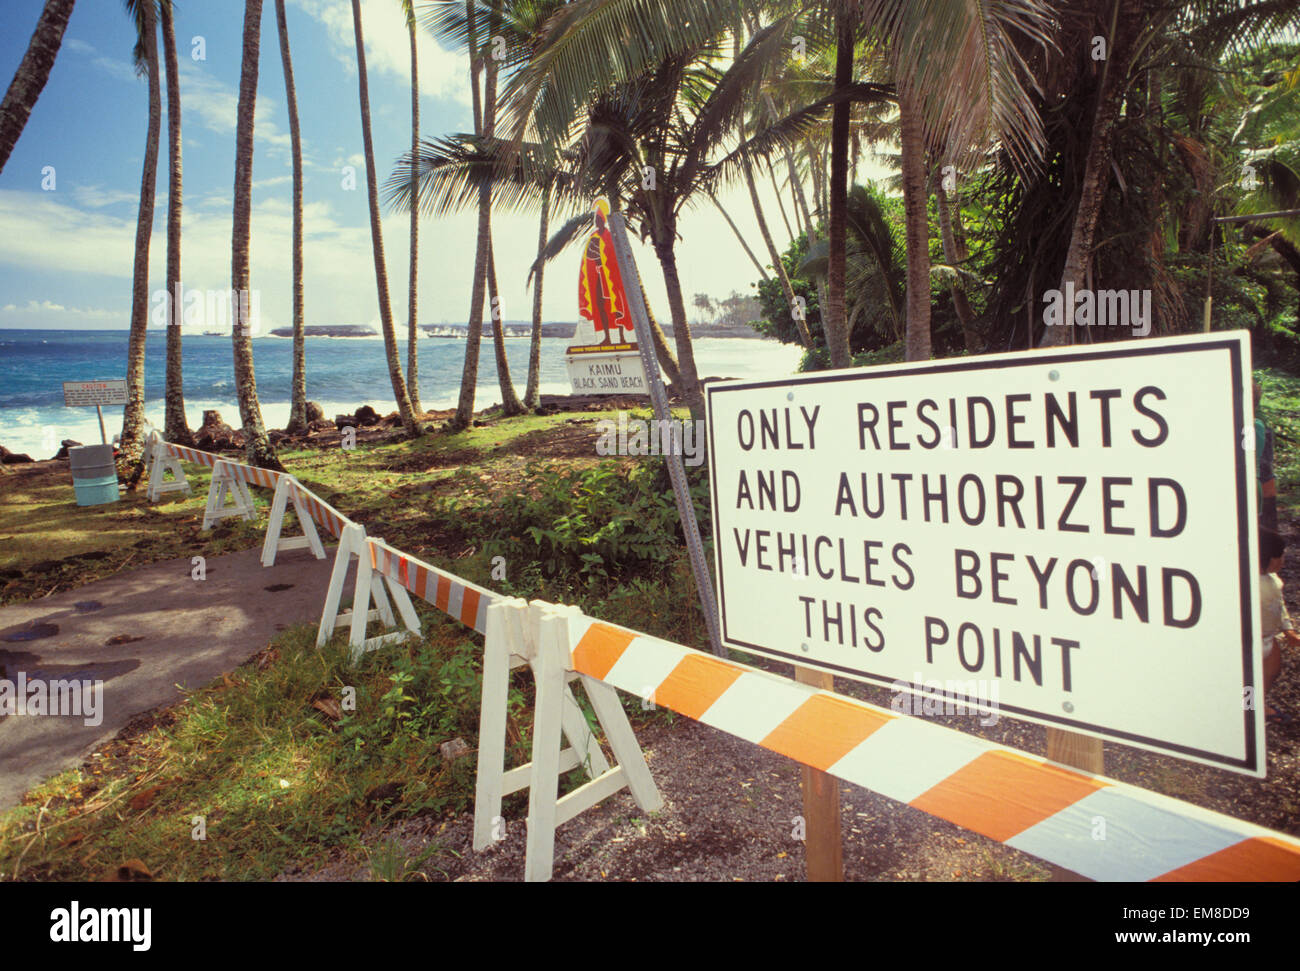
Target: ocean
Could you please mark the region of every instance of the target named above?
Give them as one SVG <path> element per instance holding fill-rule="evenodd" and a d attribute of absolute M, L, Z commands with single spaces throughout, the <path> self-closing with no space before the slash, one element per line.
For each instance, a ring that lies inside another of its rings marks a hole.
<path fill-rule="evenodd" d="M 128 337 L 127 331 L 46 330 L 0 330 L 0 445 L 40 460 L 50 458 L 65 438 L 89 444 L 100 441 L 95 409 L 65 407 L 61 382 L 124 378 Z M 328 419 L 368 403 L 383 415 L 395 411 L 382 338 L 306 338 L 307 397 L 320 404 Z M 189 426 L 198 429 L 205 409 L 217 409 L 232 428 L 240 425 L 233 375 L 232 343 L 230 337 L 186 335 L 183 340 L 184 389 Z M 800 348 L 770 340 L 698 339 L 694 343 L 698 369 L 703 376 L 758 379 L 788 376 L 799 363 Z M 258 394 L 267 428 L 283 428 L 288 420 L 292 366 L 292 341 L 286 338 L 266 337 L 253 339 Z M 455 407 L 466 349 L 463 339 L 427 337 L 420 340 L 421 404 L 430 411 Z M 146 418 L 160 428 L 164 421 L 165 333 L 150 331 L 147 340 L 145 376 Z M 541 392 L 567 395 L 571 390 L 563 359 L 566 340 L 542 340 Z M 476 410 L 501 401 L 491 339 L 481 344 Z M 507 358 L 518 395 L 522 396 L 527 376 L 529 341 L 525 338 L 507 338 Z M 103 409 L 108 439 L 121 431 L 121 406 Z M 405 360 L 405 333 L 399 343 Z"/>

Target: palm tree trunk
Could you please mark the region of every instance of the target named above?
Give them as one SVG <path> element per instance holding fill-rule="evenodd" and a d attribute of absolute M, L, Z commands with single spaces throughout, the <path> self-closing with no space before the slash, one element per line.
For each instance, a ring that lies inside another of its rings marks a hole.
<path fill-rule="evenodd" d="M 675 255 L 675 227 L 669 221 L 665 227 L 664 239 L 654 240 L 655 251 L 663 272 L 670 308 L 679 365 L 679 379 L 675 381 L 694 418 L 702 419 L 704 415 L 702 392 L 693 353 L 692 340 Z"/>
<path fill-rule="evenodd" d="M 637 281 L 646 311 L 652 341 L 659 364 L 668 378 L 670 383 L 679 387 L 681 383 L 681 374 L 677 359 L 668 343 L 667 336 L 657 321 L 651 308 L 649 299 L 639 274 L 637 273 Z"/>
<path fill-rule="evenodd" d="M 245 0 L 243 32 L 243 51 L 237 113 L 234 197 L 232 224 L 232 296 L 234 375 L 248 459 L 252 464 L 265 468 L 283 470 L 265 429 L 258 399 L 247 310 L 250 285 L 249 257 L 252 173 L 254 145 L 254 120 L 260 51 L 260 28 L 263 0 Z"/>
<path fill-rule="evenodd" d="M 536 409 L 540 401 L 540 362 L 542 331 L 543 291 L 545 265 L 544 255 L 548 234 L 549 213 L 551 198 L 551 186 L 548 182 L 543 193 L 539 230 L 537 270 L 535 275 L 532 326 L 527 383 L 523 402 L 526 408 Z"/>
<path fill-rule="evenodd" d="M 473 419 L 482 331 L 482 318 L 490 229 L 490 190 L 485 183 L 479 189 L 479 213 L 470 309 L 467 324 L 467 339 L 461 386 L 457 410 L 449 425 L 451 430 L 458 431 L 469 427 Z M 475 25 L 474 0 L 466 0 L 473 114 L 476 135 L 483 136 L 483 121 L 479 88 L 479 53 Z"/>
<path fill-rule="evenodd" d="M 779 183 L 773 167 L 769 166 L 768 169 L 771 182 L 778 207 L 784 225 L 787 231 L 787 241 L 793 241 L 796 235 L 795 231 L 792 227 L 786 211 L 782 194 L 779 187 Z M 796 224 L 797 222 L 797 212 L 796 214 Z"/>
<path fill-rule="evenodd" d="M 363 144 L 367 170 L 367 181 L 373 254 L 381 323 L 390 378 L 404 431 L 410 437 L 418 436 L 422 431 L 416 419 L 403 377 L 396 341 L 390 300 L 382 233 L 371 127 L 367 76 L 361 15 L 359 0 L 352 0 L 352 7 L 358 71 Z"/>
<path fill-rule="evenodd" d="M 124 410 L 120 444 L 120 459 L 133 466 L 143 453 L 145 389 L 144 378 L 149 296 L 149 258 L 154 212 L 161 115 L 161 101 L 158 63 L 156 9 L 151 2 L 143 6 L 142 39 L 144 46 L 148 85 L 149 115 L 138 212 L 134 259 L 132 312 L 128 348 L 126 377 L 128 400 Z M 139 468 L 128 474 L 131 483 L 137 481 Z"/>
<path fill-rule="evenodd" d="M 487 274 L 489 305 L 492 309 L 494 358 L 498 376 L 499 387 L 502 398 L 502 408 L 504 416 L 514 416 L 523 414 L 526 410 L 514 390 L 507 359 L 504 332 L 505 321 L 500 301 L 495 270 L 494 250 L 491 239 L 490 214 L 489 208 L 489 228 Z"/>
<path fill-rule="evenodd" d="M 1104 69 L 1082 180 L 1081 190 L 1060 285 L 1061 292 L 1081 290 L 1085 285 L 1085 271 L 1090 260 L 1096 226 L 1109 179 L 1111 164 L 1111 147 L 1124 93 L 1124 71 L 1120 66 L 1126 64 L 1127 48 L 1113 36 Z M 1074 342 L 1073 307 L 1069 307 L 1062 326 L 1044 327 L 1039 347 L 1067 345 Z"/>
<path fill-rule="evenodd" d="M 787 310 L 797 329 L 804 347 L 812 347 L 812 339 L 803 315 L 795 315 L 795 295 L 786 269 L 772 237 L 762 209 L 751 166 L 747 159 L 742 167 L 761 235 L 772 261 L 772 265 L 780 281 L 785 298 Z"/>
<path fill-rule="evenodd" d="M 852 365 L 846 316 L 846 222 L 850 105 L 846 100 L 834 105 L 832 120 L 829 189 L 829 214 L 828 306 L 823 306 L 823 323 L 831 366 L 835 368 L 845 368 Z M 835 89 L 842 90 L 852 82 L 855 32 L 852 14 L 837 7 L 836 17 L 837 39 L 835 74 Z"/>
<path fill-rule="evenodd" d="M 183 390 L 181 281 L 180 256 L 182 201 L 182 165 L 181 110 L 172 2 L 165 0 L 159 7 L 167 88 L 167 108 L 169 132 L 169 191 L 167 229 L 166 304 L 170 309 L 166 337 L 165 407 L 164 434 L 167 441 L 184 445 L 193 445 L 193 438 L 186 419 Z"/>
<path fill-rule="evenodd" d="M 955 267 L 964 262 L 967 257 L 963 246 L 958 244 L 954 231 L 949 198 L 941 183 L 937 185 L 937 208 L 940 233 L 945 261 Z M 961 324 L 965 349 L 973 354 L 978 349 L 978 339 L 974 329 L 973 313 L 962 281 L 958 278 L 952 281 L 950 289 L 955 311 Z"/>
<path fill-rule="evenodd" d="M 721 214 L 760 275 L 761 279 L 765 281 L 769 279 L 768 273 L 751 249 L 748 243 L 726 210 L 713 192 L 709 190 L 708 194 L 710 199 Z"/>
<path fill-rule="evenodd" d="M 494 253 L 491 239 L 490 218 L 491 197 L 490 192 L 486 200 L 489 211 L 488 226 L 488 290 L 493 319 L 493 343 L 503 414 L 508 417 L 523 414 L 525 410 L 514 389 L 505 348 L 504 328 L 495 271 Z M 489 139 L 495 135 L 498 65 L 496 59 L 489 59 L 486 69 L 483 110 L 484 136 Z M 493 0 L 490 25 L 494 30 L 498 24 L 502 0 Z"/>
<path fill-rule="evenodd" d="M 283 73 L 285 81 L 290 131 L 293 174 L 293 228 L 292 257 L 293 342 L 292 355 L 291 407 L 287 430 L 292 433 L 304 432 L 308 425 L 306 413 L 304 305 L 303 274 L 303 171 L 299 119 L 296 101 L 296 91 L 289 44 L 284 0 L 276 0 L 276 13 Z"/>
<path fill-rule="evenodd" d="M 62 39 L 76 0 L 47 0 L 25 54 L 0 105 L 0 171 L 2 171 L 47 81 L 61 45 Z"/>
<path fill-rule="evenodd" d="M 419 219 L 418 198 L 418 179 L 413 168 L 412 173 L 412 202 L 410 214 L 410 254 L 409 258 L 407 386 L 413 411 L 418 414 L 424 413 L 419 397 L 418 362 L 418 321 L 417 316 Z M 419 146 L 419 95 L 416 23 L 412 17 L 408 24 L 410 44 L 411 70 L 412 158 L 416 156 Z"/>
<path fill-rule="evenodd" d="M 915 94 L 907 84 L 900 81 L 899 89 L 901 163 L 906 231 L 907 283 L 906 361 L 928 360 L 931 356 L 930 315 L 931 311 L 929 243 L 923 123 Z"/>
<path fill-rule="evenodd" d="M 490 191 L 485 183 L 480 189 L 479 217 L 475 257 L 475 270 L 473 278 L 468 327 L 466 352 L 457 411 L 450 424 L 451 430 L 461 430 L 468 427 L 472 421 L 477 380 L 479 351 L 482 334 L 483 308 L 490 230 Z"/>
<path fill-rule="evenodd" d="M 813 232 L 813 224 L 801 181 L 799 178 L 793 154 L 787 144 L 784 151 L 792 194 L 795 201 L 795 220 L 801 232 L 807 233 L 811 240 Z M 771 122 L 774 123 L 780 120 L 775 104 L 770 94 L 764 92 L 763 99 Z"/>

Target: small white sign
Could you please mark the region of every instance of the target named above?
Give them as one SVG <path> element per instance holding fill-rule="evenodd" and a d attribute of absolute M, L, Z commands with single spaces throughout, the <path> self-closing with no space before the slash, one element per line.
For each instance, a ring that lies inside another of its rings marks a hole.
<path fill-rule="evenodd" d="M 63 382 L 63 391 L 65 399 L 65 406 L 72 407 L 125 405 L 128 401 L 126 379 L 86 382 Z"/>
<path fill-rule="evenodd" d="M 647 394 L 647 389 L 643 366 L 639 351 L 607 354 L 590 353 L 571 354 L 566 357 L 569 376 L 575 394 Z"/>
<path fill-rule="evenodd" d="M 1247 334 L 1233 333 L 989 356 L 816 374 L 777 382 L 717 382 L 707 386 L 714 536 L 723 640 L 727 645 L 913 693 L 987 705 L 991 696 L 998 712 L 1262 777 L 1264 770 L 1254 439 Z"/>

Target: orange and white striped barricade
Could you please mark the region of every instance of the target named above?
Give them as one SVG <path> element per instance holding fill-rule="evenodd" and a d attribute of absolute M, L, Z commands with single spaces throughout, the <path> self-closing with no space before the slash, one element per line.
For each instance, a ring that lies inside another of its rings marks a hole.
<path fill-rule="evenodd" d="M 165 443 L 170 454 L 178 459 L 209 468 L 214 468 L 220 462 L 224 460 L 220 455 L 185 446 L 178 445 L 173 443 Z"/>
<path fill-rule="evenodd" d="M 503 797 L 531 786 L 535 765 L 545 767 L 545 758 L 505 771 L 507 708 L 510 673 L 514 668 L 531 666 L 539 692 L 543 683 L 538 667 L 537 636 L 539 625 L 537 617 L 530 619 L 530 607 L 520 598 L 499 598 L 487 608 L 478 750 L 473 846 L 480 853 L 505 837 L 505 821 L 500 815 Z M 560 705 L 560 728 L 570 747 L 561 750 L 557 741 L 556 772 L 563 773 L 581 766 L 593 783 L 610 773 L 610 767 L 573 694 L 570 682 L 580 677 L 570 672 L 564 679 Z M 539 603 L 533 608 L 534 614 L 548 606 Z M 529 820 L 529 834 L 537 829 Z M 607 779 L 602 785 L 613 784 Z"/>
<path fill-rule="evenodd" d="M 344 528 L 352 522 L 328 503 L 321 499 L 294 478 L 290 477 L 290 488 L 295 501 L 295 508 L 301 505 L 315 524 L 335 539 L 341 539 Z"/>
<path fill-rule="evenodd" d="M 150 470 L 147 492 L 148 501 L 155 502 L 164 494 L 173 492 L 182 491 L 187 494 L 192 490 L 180 461 L 172 452 L 169 446 L 156 430 L 151 433 L 146 446 Z M 167 481 L 167 473 L 171 473 L 172 479 Z"/>
<path fill-rule="evenodd" d="M 828 773 L 1095 880 L 1120 881 L 1294 881 L 1300 879 L 1300 839 L 1098 775 L 1076 770 L 905 714 L 900 714 L 575 613 L 567 616 L 571 669 Z"/>
<path fill-rule="evenodd" d="M 224 459 L 220 459 L 215 463 L 208 494 L 202 528 L 206 530 L 220 520 L 237 516 L 247 520 L 255 518 L 256 512 L 251 493 L 248 488 L 249 479 L 239 474 L 239 470 L 250 468 Z M 227 497 L 231 500 L 230 505 L 226 501 Z"/>
<path fill-rule="evenodd" d="M 409 591 L 454 619 L 480 633 L 486 633 L 486 613 L 489 606 L 499 598 L 498 594 L 394 549 L 381 541 L 373 541 L 381 553 L 376 562 L 376 568 Z"/>
<path fill-rule="evenodd" d="M 281 475 L 276 485 L 261 557 L 262 566 L 267 567 L 274 565 L 277 553 L 283 550 L 309 548 L 317 559 L 324 559 L 326 554 L 316 529 L 314 518 L 308 508 L 303 491 L 292 475 Z M 285 513 L 289 502 L 293 503 L 295 514 L 303 535 L 297 537 L 281 538 Z"/>

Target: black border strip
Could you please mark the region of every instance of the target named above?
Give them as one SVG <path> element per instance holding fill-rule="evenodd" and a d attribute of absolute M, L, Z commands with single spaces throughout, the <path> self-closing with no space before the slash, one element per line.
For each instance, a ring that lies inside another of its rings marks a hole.
<path fill-rule="evenodd" d="M 1243 697 L 1248 689 L 1258 703 L 1251 659 L 1254 648 L 1251 635 L 1254 606 L 1250 596 L 1250 583 L 1255 564 L 1251 561 L 1248 514 L 1249 479 L 1245 448 L 1240 447 L 1237 429 L 1245 429 L 1243 341 L 1236 338 L 1218 338 L 1183 344 L 1094 350 L 1086 352 L 1013 355 L 991 363 L 980 356 L 879 370 L 840 371 L 824 375 L 793 376 L 787 379 L 705 385 L 709 427 L 714 428 L 713 397 L 729 392 L 977 370 L 990 371 L 1000 368 L 1212 351 L 1227 351 L 1233 395 L 1239 586 L 1242 649 Z M 884 686 L 908 684 L 922 696 L 937 696 L 976 708 L 979 700 L 931 689 L 897 678 L 889 678 L 734 639 L 727 634 L 727 610 L 723 584 L 717 473 L 713 452 L 714 437 L 709 435 L 712 520 L 722 640 L 725 645 Z M 1260 757 L 1254 725 L 1253 710 L 1242 707 L 1246 757 L 1240 759 L 1080 721 L 1001 704 L 997 710 L 1021 715 L 1039 723 L 1086 730 L 1119 741 L 1133 742 L 1159 752 L 1192 756 L 1213 764 L 1258 772 Z"/>

